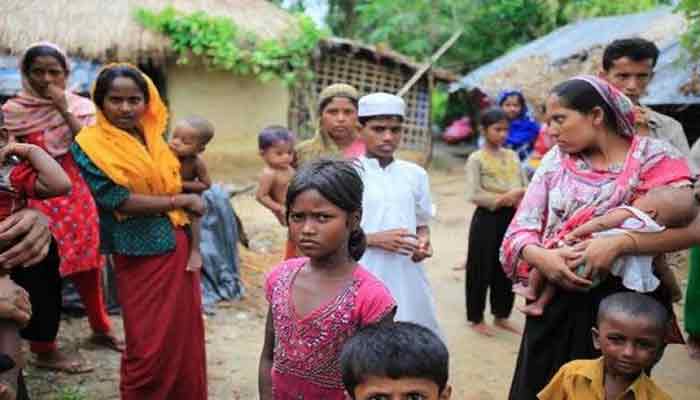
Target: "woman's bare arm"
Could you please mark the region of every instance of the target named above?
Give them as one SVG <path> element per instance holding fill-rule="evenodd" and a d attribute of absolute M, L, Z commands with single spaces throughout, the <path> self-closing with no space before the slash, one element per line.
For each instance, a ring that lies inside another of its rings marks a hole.
<path fill-rule="evenodd" d="M 160 196 L 137 194 L 132 193 L 119 207 L 117 211 L 125 214 L 137 216 L 157 215 L 177 209 L 185 209 L 199 216 L 203 215 L 204 209 L 204 205 L 200 197 L 195 194 L 179 194 L 171 196 Z"/>

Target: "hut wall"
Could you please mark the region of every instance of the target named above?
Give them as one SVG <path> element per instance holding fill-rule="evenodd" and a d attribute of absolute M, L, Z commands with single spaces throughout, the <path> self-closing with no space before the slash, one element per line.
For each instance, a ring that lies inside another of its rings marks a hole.
<path fill-rule="evenodd" d="M 227 72 L 207 70 L 203 67 L 172 65 L 167 68 L 168 101 L 173 120 L 195 114 L 208 119 L 214 124 L 216 131 L 214 140 L 215 150 L 251 153 L 257 155 L 257 134 L 265 126 L 275 124 L 286 125 L 290 96 L 288 90 L 279 82 L 262 83 L 253 77 L 239 77 Z"/>
<path fill-rule="evenodd" d="M 323 88 L 334 83 L 347 83 L 356 87 L 361 95 L 381 91 L 395 94 L 412 76 L 414 72 L 396 65 L 390 65 L 360 57 L 355 54 L 346 52 L 342 53 L 325 53 L 315 65 L 316 78 L 312 90 L 312 103 L 315 108 L 317 96 Z M 422 161 L 426 160 L 430 152 L 431 143 L 430 126 L 430 95 L 427 79 L 422 79 L 403 97 L 407 104 L 407 116 L 404 126 L 404 134 L 402 138 L 401 149 L 419 153 L 424 157 Z M 309 137 L 314 129 L 309 122 L 311 119 L 303 97 L 306 92 L 296 91 L 291 103 L 289 117 L 289 126 L 296 131 L 303 137 Z"/>

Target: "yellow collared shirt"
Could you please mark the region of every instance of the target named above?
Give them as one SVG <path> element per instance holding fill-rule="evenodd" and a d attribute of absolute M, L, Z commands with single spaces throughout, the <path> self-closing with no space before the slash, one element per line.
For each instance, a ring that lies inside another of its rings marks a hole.
<path fill-rule="evenodd" d="M 594 360 L 578 360 L 572 361 L 562 366 L 546 387 L 538 395 L 538 400 L 605 400 L 604 377 L 604 366 L 602 357 Z M 634 400 L 671 400 L 670 396 L 664 392 L 643 372 L 616 400 L 622 400 L 628 392 L 632 392 Z"/>

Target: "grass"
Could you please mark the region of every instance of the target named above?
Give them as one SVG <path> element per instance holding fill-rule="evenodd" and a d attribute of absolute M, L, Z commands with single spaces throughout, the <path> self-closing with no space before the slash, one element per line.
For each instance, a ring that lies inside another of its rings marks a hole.
<path fill-rule="evenodd" d="M 84 389 L 80 387 L 70 386 L 65 386 L 60 388 L 54 400 L 87 400 L 88 398 L 86 393 Z"/>

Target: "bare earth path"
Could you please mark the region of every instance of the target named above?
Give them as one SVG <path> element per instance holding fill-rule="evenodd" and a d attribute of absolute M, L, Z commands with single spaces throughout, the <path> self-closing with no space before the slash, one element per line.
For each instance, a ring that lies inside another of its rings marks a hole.
<path fill-rule="evenodd" d="M 486 400 L 506 398 L 514 366 L 520 337 L 500 330 L 494 338 L 481 337 L 470 330 L 466 322 L 464 302 L 464 271 L 452 270 L 465 259 L 467 232 L 467 220 L 474 209 L 463 200 L 464 186 L 461 170 L 457 169 L 452 173 L 432 172 L 434 196 L 438 214 L 432 228 L 435 257 L 426 265 L 433 288 L 438 307 L 439 319 L 447 335 L 451 358 L 451 382 L 454 388 L 453 399 Z M 251 299 L 219 309 L 217 315 L 207 320 L 208 369 L 211 399 L 257 399 L 257 363 L 263 336 L 264 308 L 260 298 L 259 282 L 248 282 Z M 115 353 L 99 351 L 81 344 L 79 339 L 88 335 L 88 325 L 84 319 L 67 321 L 62 325 L 61 338 L 64 345 L 73 346 L 80 345 L 83 355 L 99 368 L 95 372 L 79 376 L 58 375 L 29 368 L 29 384 L 36 399 L 55 399 L 56 391 L 66 387 L 80 387 L 87 399 L 118 399 L 118 357 Z M 654 379 L 676 399 L 700 399 L 700 363 L 690 361 L 683 346 L 670 346 L 661 363 L 654 371 Z M 271 214 L 256 204 L 251 195 L 236 200 L 237 210 L 251 236 L 269 250 L 279 251 L 283 234 Z M 522 327 L 523 318 L 514 312 L 513 320 Z"/>

